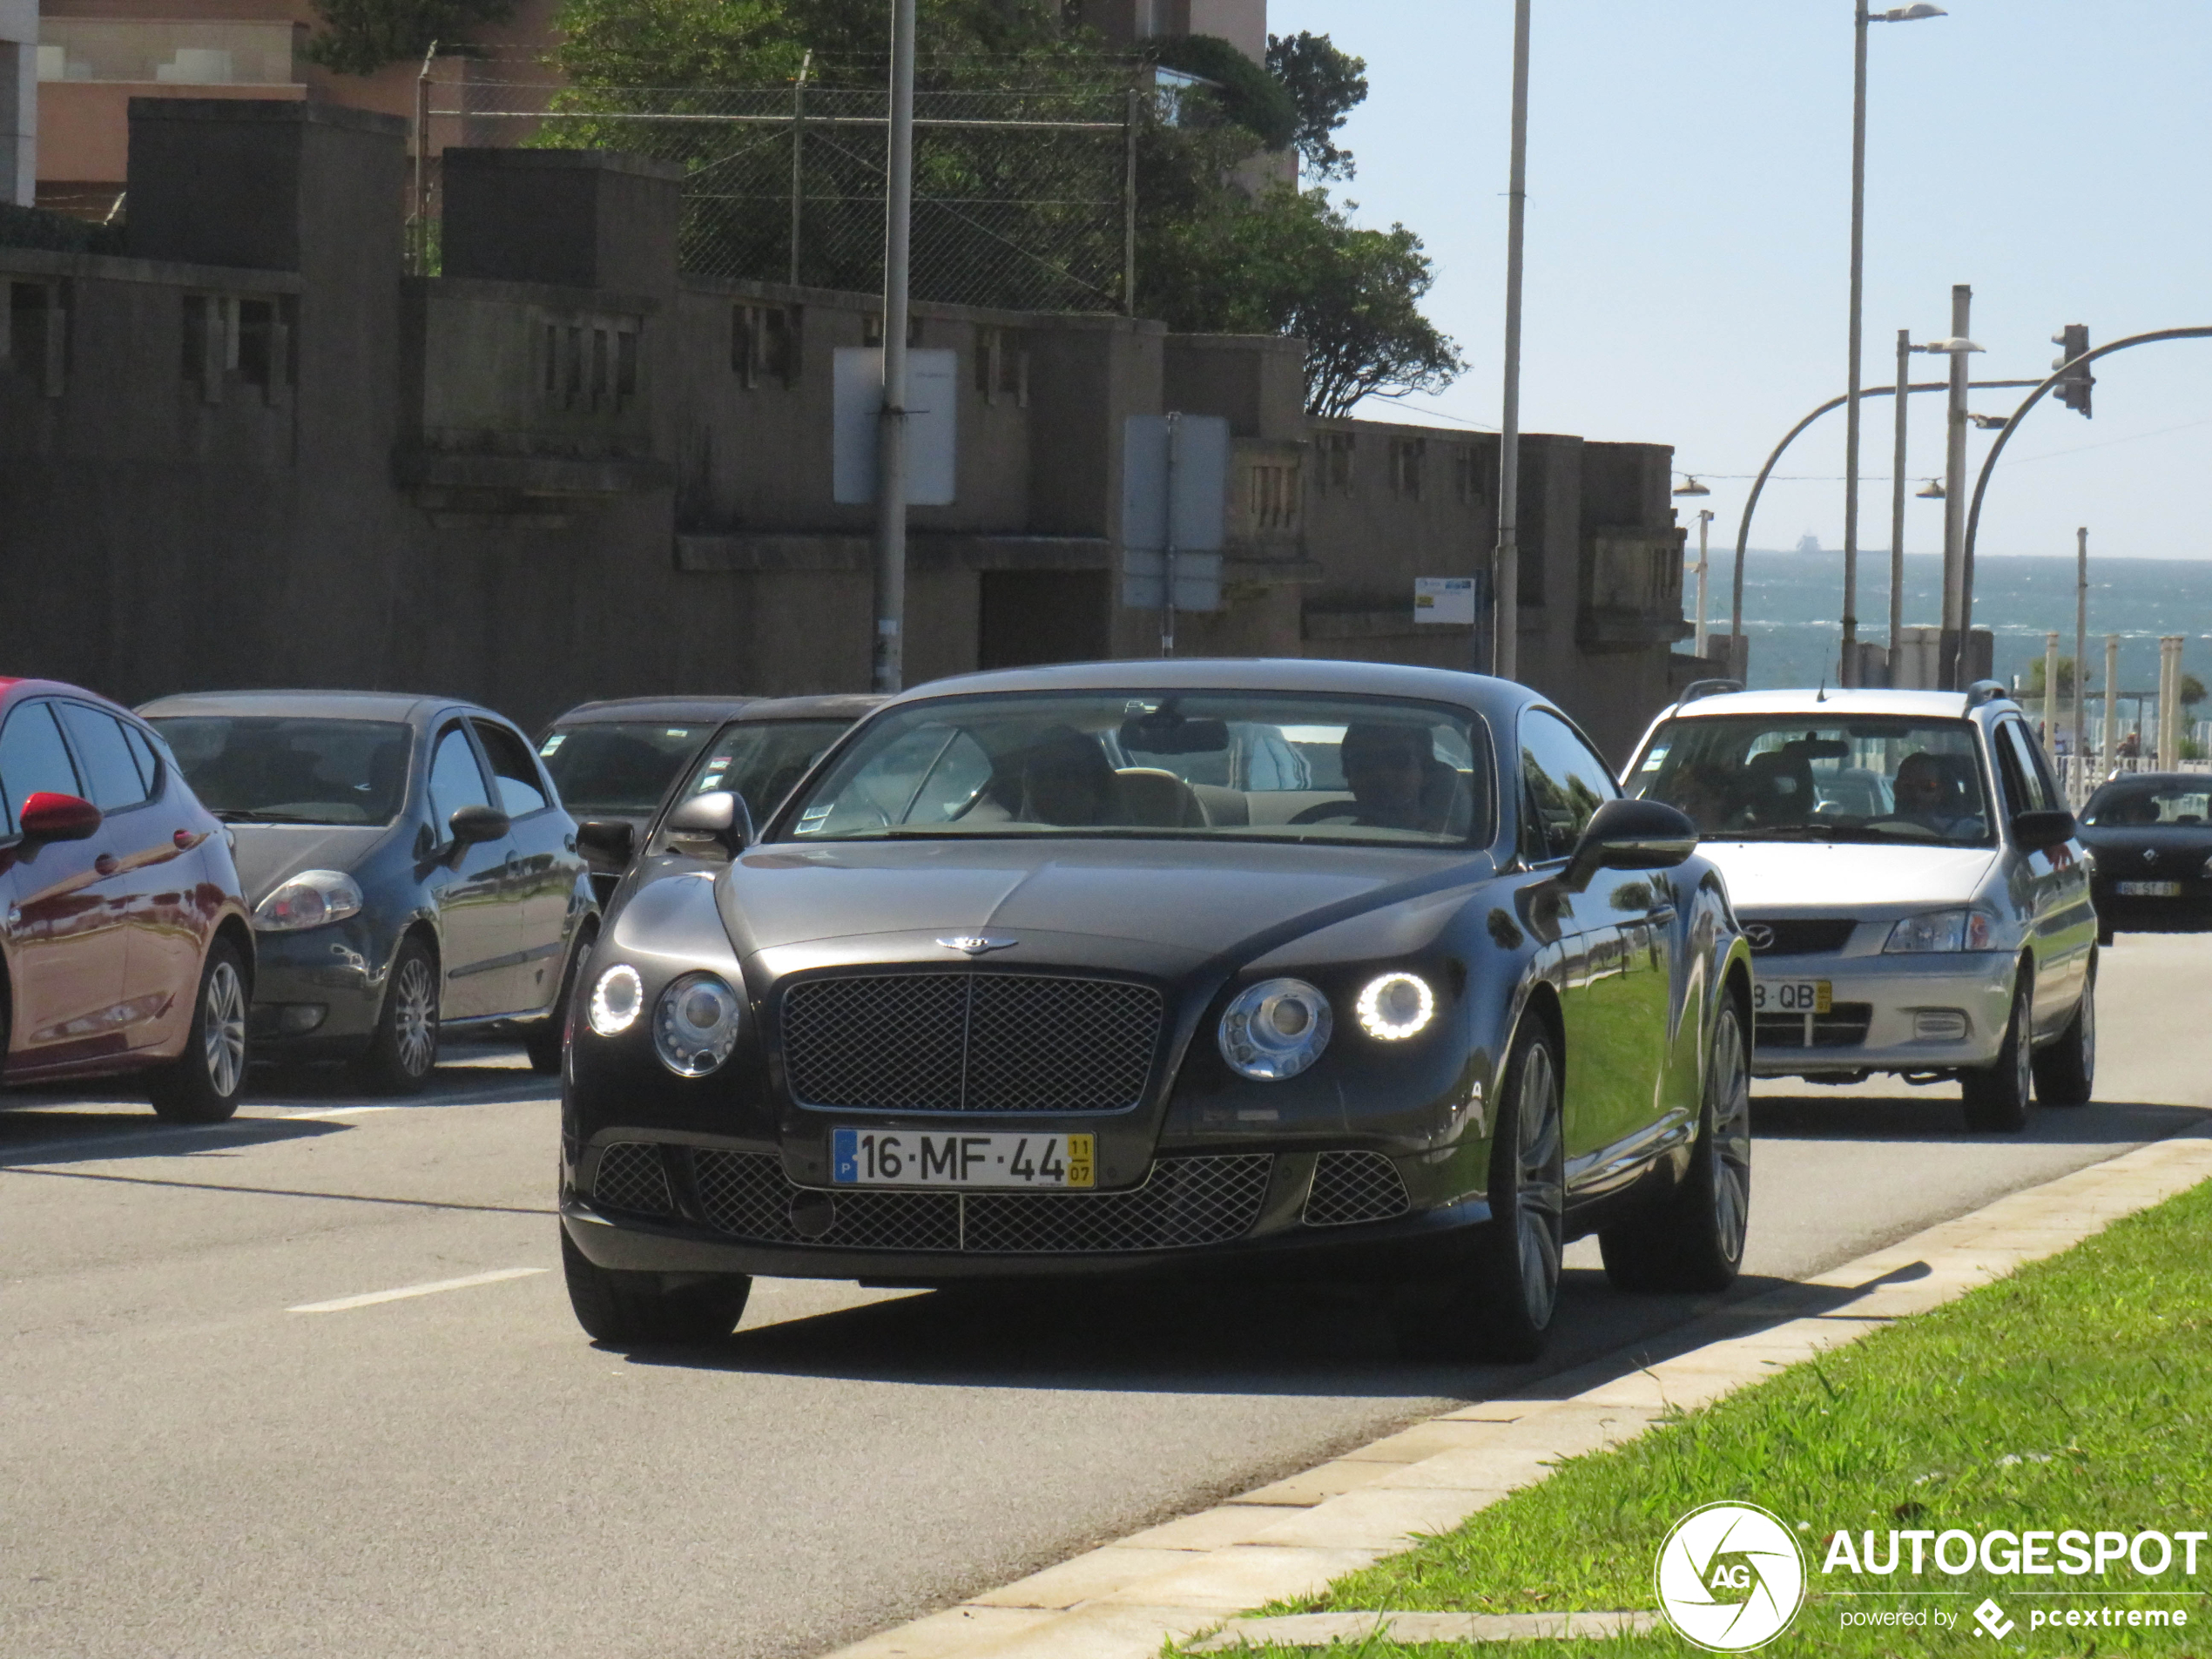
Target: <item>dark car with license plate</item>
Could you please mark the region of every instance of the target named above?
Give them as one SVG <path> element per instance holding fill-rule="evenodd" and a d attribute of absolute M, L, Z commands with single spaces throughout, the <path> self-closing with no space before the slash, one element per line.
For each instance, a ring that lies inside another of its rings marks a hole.
<path fill-rule="evenodd" d="M 1533 1355 L 1552 1318 L 1568 1240 L 1596 1231 L 1613 1278 L 1642 1289 L 1720 1289 L 1737 1273 L 1748 1214 L 1750 966 L 1718 874 L 1695 853 L 1695 826 L 1672 806 L 1621 799 L 1607 765 L 1570 720 L 1525 687 L 1464 674 L 1367 663 L 1205 661 L 1115 663 L 1001 671 L 939 682 L 891 700 L 847 733 L 759 830 L 729 792 L 697 793 L 667 814 L 701 856 L 623 890 L 577 994 L 563 1096 L 560 1197 L 564 1271 L 579 1323 L 609 1343 L 715 1339 L 734 1328 L 755 1274 L 921 1285 L 1130 1273 L 1328 1274 L 1386 1281 L 1400 1341 L 1413 1352 Z"/>
<path fill-rule="evenodd" d="M 251 1018 L 260 1058 L 353 1061 L 370 1085 L 391 1093 L 420 1090 L 433 1073 L 442 1030 L 502 1028 L 521 1036 L 536 1069 L 558 1069 L 563 995 L 597 932 L 597 911 L 571 819 L 518 729 L 491 710 L 448 698 L 386 692 L 270 691 L 196 693 L 162 698 L 140 711 L 168 743 L 185 776 L 232 834 L 260 953 Z"/>
<path fill-rule="evenodd" d="M 2115 931 L 2197 931 L 2212 929 L 2212 772 L 2142 773 L 2116 775 L 2095 790 L 2082 810 L 2079 836 L 2092 858 L 2091 890 L 2101 938 L 2107 943 Z"/>

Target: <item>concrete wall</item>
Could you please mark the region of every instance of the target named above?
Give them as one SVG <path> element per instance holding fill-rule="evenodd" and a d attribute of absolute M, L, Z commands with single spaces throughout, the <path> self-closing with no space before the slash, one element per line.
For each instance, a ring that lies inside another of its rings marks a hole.
<path fill-rule="evenodd" d="M 0 0 L 0 201 L 25 206 L 33 204 L 36 190 L 38 84 L 36 74 L 38 0 Z"/>

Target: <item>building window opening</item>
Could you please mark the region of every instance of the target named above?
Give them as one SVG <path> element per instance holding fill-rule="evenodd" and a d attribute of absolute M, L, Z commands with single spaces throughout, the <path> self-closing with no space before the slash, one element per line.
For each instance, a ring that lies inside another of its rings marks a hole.
<path fill-rule="evenodd" d="M 790 388 L 796 385 L 799 377 L 801 307 L 743 305 L 733 307 L 732 366 L 745 388 L 754 388 L 767 380 Z"/>
<path fill-rule="evenodd" d="M 1463 505 L 1477 505 L 1484 500 L 1484 495 L 1477 453 L 1472 446 L 1460 445 L 1453 448 L 1454 491 L 1457 501 Z"/>
<path fill-rule="evenodd" d="M 1424 439 L 1393 439 L 1391 451 L 1393 492 L 1400 496 L 1417 500 L 1421 497 L 1426 447 Z"/>
<path fill-rule="evenodd" d="M 1248 516 L 1256 532 L 1285 531 L 1296 529 L 1300 469 L 1294 464 L 1255 464 L 1248 472 L 1247 499 Z"/>
<path fill-rule="evenodd" d="M 1356 435 L 1349 432 L 1324 433 L 1318 440 L 1322 461 L 1321 487 L 1325 491 L 1351 496 L 1353 492 L 1355 476 Z"/>

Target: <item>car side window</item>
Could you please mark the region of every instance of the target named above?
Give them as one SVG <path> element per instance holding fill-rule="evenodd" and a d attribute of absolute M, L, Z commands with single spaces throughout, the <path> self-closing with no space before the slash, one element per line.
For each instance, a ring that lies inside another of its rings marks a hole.
<path fill-rule="evenodd" d="M 8 831 L 14 833 L 24 802 L 33 793 L 46 792 L 81 796 L 84 791 L 49 704 L 42 699 L 18 706 L 0 731 L 0 797 L 4 797 L 4 817 Z"/>
<path fill-rule="evenodd" d="M 512 731 L 494 723 L 476 718 L 471 722 L 491 764 L 495 784 L 499 791 L 501 809 L 515 819 L 545 809 L 550 804 L 548 794 L 527 746 Z"/>
<path fill-rule="evenodd" d="M 1569 857 L 1599 806 L 1618 796 L 1610 769 L 1563 720 L 1542 709 L 1527 710 L 1521 721 L 1523 854 L 1534 864 Z"/>
<path fill-rule="evenodd" d="M 64 701 L 57 706 L 90 792 L 89 799 L 105 813 L 119 812 L 145 803 L 147 792 L 120 722 L 105 711 L 82 704 Z"/>
<path fill-rule="evenodd" d="M 159 792 L 160 764 L 152 742 L 145 732 L 126 721 L 123 725 L 124 734 L 150 799 Z"/>
<path fill-rule="evenodd" d="M 447 728 L 439 738 L 434 754 L 429 779 L 432 810 L 436 826 L 442 835 L 447 831 L 452 814 L 466 806 L 490 806 L 478 764 L 464 728 L 457 724 Z"/>
<path fill-rule="evenodd" d="M 2039 769 L 2035 766 L 2024 728 L 2019 721 L 2006 720 L 1998 727 L 1999 766 L 2008 819 L 2024 812 L 2047 809 L 2052 803 L 2045 794 Z"/>

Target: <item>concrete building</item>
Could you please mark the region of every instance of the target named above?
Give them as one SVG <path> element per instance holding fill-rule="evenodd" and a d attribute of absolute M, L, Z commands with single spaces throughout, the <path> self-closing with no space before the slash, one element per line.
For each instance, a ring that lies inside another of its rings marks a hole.
<path fill-rule="evenodd" d="M 38 0 L 0 0 L 0 204 L 30 206 L 35 194 L 37 98 L 37 54 Z"/>
<path fill-rule="evenodd" d="M 680 181 L 664 165 L 586 152 L 455 150 L 448 154 L 442 277 L 401 274 L 402 124 L 311 101 L 144 99 L 132 105 L 128 257 L 0 248 L 10 320 L 0 374 L 0 666 L 78 680 L 131 701 L 185 688 L 288 685 L 436 687 L 537 720 L 585 698 L 677 691 L 818 691 L 867 685 L 872 508 L 838 502 L 833 488 L 837 354 L 880 339 L 871 296 L 679 276 L 674 245 Z M 1158 616 L 1119 603 L 1122 453 L 1126 418 L 1174 408 L 1225 416 L 1234 432 L 1224 609 L 1181 621 L 1179 652 L 1337 656 L 1463 665 L 1477 659 L 1477 628 L 1415 621 L 1415 580 L 1480 572 L 1494 542 L 1494 437 L 1302 415 L 1302 347 L 1282 338 L 1176 336 L 1146 320 L 922 307 L 913 328 L 920 349 L 951 353 L 957 455 L 951 502 L 913 509 L 908 681 L 983 666 L 1157 652 Z M 1619 756 L 1691 661 L 1668 652 L 1686 634 L 1666 447 L 1535 435 L 1523 446 L 1522 664 Z"/>

